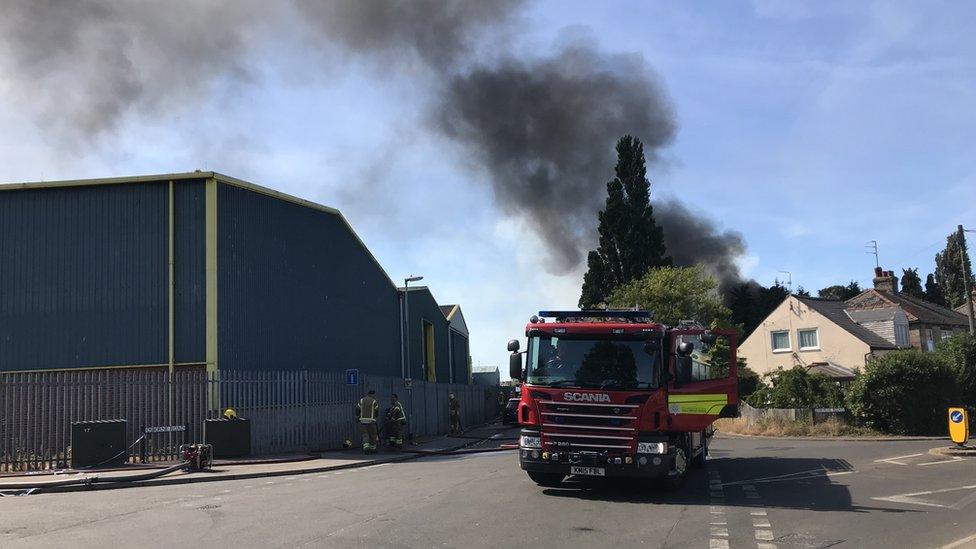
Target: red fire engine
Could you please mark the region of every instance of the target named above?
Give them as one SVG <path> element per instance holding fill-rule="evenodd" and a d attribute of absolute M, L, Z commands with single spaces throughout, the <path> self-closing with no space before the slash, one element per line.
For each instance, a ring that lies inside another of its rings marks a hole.
<path fill-rule="evenodd" d="M 682 484 L 689 467 L 704 467 L 708 449 L 707 431 L 717 418 L 738 416 L 736 357 L 736 333 L 732 330 L 708 330 L 692 322 L 683 321 L 676 327 L 668 327 L 651 321 L 650 313 L 643 311 L 586 310 L 578 311 L 542 311 L 526 325 L 527 349 L 520 352 L 519 340 L 510 340 L 510 376 L 523 384 L 516 420 L 522 427 L 519 439 L 519 463 L 533 481 L 542 486 L 557 486 L 568 476 L 657 478 L 673 488 Z"/>

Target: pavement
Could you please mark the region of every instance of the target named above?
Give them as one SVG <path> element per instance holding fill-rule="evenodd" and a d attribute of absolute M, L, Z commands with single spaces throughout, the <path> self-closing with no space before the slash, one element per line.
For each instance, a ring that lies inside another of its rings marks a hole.
<path fill-rule="evenodd" d="M 514 442 L 515 433 L 508 428 L 495 423 L 471 429 L 459 436 L 442 436 L 423 439 L 398 451 L 384 450 L 377 454 L 364 455 L 360 448 L 318 453 L 314 456 L 300 455 L 248 458 L 229 460 L 216 460 L 213 467 L 207 470 L 190 472 L 178 470 L 166 474 L 165 470 L 175 465 L 167 462 L 151 466 L 137 466 L 94 471 L 69 471 L 46 474 L 0 475 L 0 495 L 22 495 L 25 491 L 29 493 L 82 491 L 235 480 L 317 473 L 411 460 L 430 454 L 463 451 L 467 448 L 475 449 L 490 444 L 497 446 L 505 442 Z M 154 473 L 165 473 L 158 477 L 128 481 L 133 477 L 151 477 Z"/>
<path fill-rule="evenodd" d="M 755 548 L 897 547 L 976 548 L 976 457 L 934 455 L 930 450 L 948 445 L 938 440 L 880 441 L 813 441 L 801 439 L 716 438 L 705 470 L 694 470 L 682 490 L 669 492 L 628 482 L 606 484 L 571 479 L 559 488 L 538 488 L 518 469 L 513 451 L 431 456 L 317 473 L 177 485 L 155 485 L 137 489 L 40 494 L 0 498 L 0 547 L 206 546 L 211 547 L 470 547 L 511 546 Z M 483 449 L 498 447 L 498 442 L 479 442 Z"/>

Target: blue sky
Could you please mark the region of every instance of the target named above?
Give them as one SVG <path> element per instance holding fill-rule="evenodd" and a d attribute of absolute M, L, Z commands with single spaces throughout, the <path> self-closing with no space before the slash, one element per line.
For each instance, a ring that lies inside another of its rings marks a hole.
<path fill-rule="evenodd" d="M 749 248 L 739 262 L 745 274 L 767 285 L 790 270 L 794 285 L 812 290 L 853 279 L 869 286 L 874 259 L 865 253 L 865 242 L 877 239 L 884 268 L 919 267 L 923 276 L 933 269 L 933 257 L 958 223 L 976 227 L 976 41 L 970 27 L 975 10 L 960 3 L 744 2 L 701 5 L 684 2 L 552 2 L 532 3 L 519 22 L 510 46 L 527 56 L 547 53 L 561 34 L 586 28 L 604 52 L 640 53 L 661 78 L 675 107 L 679 126 L 676 139 L 650 171 L 653 198 L 674 197 L 726 229 L 741 231 Z M 505 366 L 505 340 L 519 336 L 528 316 L 541 308 L 572 307 L 578 299 L 582 270 L 559 276 L 546 272 L 543 245 L 526 226 L 495 205 L 485 174 L 455 144 L 423 130 L 424 105 L 435 84 L 424 78 L 424 66 L 392 67 L 307 54 L 295 36 L 247 50 L 247 79 L 217 79 L 196 101 L 127 113 L 116 128 L 80 144 L 57 136 L 23 82 L 0 81 L 0 181 L 57 179 L 213 169 L 341 209 L 393 279 L 420 273 L 441 303 L 461 303 L 471 330 L 474 364 Z"/>

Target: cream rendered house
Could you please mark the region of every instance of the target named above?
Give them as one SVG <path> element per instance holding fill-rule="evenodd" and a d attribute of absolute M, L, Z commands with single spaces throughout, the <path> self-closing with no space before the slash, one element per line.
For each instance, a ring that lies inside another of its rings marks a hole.
<path fill-rule="evenodd" d="M 900 309 L 887 310 L 859 320 L 868 323 L 891 323 L 890 339 L 861 325 L 845 309 L 847 303 L 840 301 L 790 295 L 739 345 L 738 354 L 746 359 L 747 366 L 761 375 L 779 368 L 788 369 L 798 365 L 840 379 L 849 378 L 856 369 L 863 368 L 868 358 L 910 344 L 907 340 L 902 340 L 902 325 L 907 326 L 905 315 Z"/>

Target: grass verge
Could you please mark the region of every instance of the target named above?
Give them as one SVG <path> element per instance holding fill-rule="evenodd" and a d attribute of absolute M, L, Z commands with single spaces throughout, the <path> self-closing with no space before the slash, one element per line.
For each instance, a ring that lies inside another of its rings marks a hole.
<path fill-rule="evenodd" d="M 883 436 L 883 434 L 867 428 L 854 426 L 832 419 L 817 423 L 804 420 L 796 421 L 773 418 L 763 418 L 750 424 L 745 418 L 724 418 L 716 421 L 714 425 L 716 430 L 720 433 L 725 433 L 760 436 L 826 437 L 857 436 Z"/>

